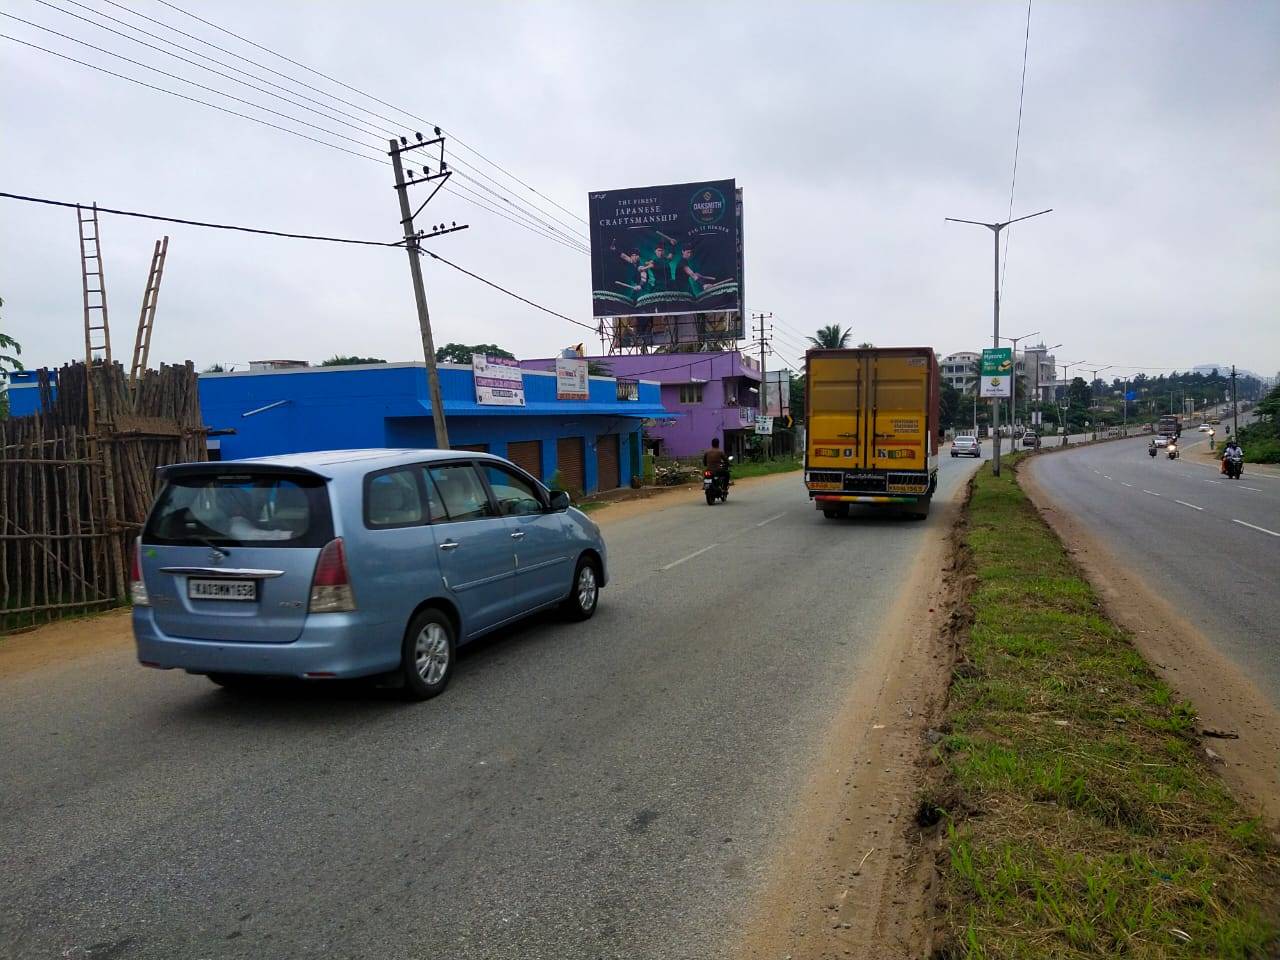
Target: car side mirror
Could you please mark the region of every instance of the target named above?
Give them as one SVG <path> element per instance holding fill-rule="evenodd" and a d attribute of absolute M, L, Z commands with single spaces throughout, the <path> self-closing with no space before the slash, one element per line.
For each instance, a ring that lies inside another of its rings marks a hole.
<path fill-rule="evenodd" d="M 561 512 L 568 509 L 571 504 L 569 494 L 561 490 L 550 490 L 549 510 L 552 512 Z"/>

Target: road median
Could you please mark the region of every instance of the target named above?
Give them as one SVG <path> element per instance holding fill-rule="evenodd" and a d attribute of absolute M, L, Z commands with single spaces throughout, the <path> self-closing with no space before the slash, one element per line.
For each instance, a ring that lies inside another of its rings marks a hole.
<path fill-rule="evenodd" d="M 1128 634 L 1107 616 L 1096 593 L 1016 482 L 1016 460 L 997 479 L 986 465 L 976 476 L 961 538 L 969 629 L 963 638 L 933 756 L 937 773 L 921 804 L 920 819 L 936 825 L 939 841 L 938 957 L 1043 957 L 1130 956 L 1265 957 L 1280 949 L 1280 842 L 1236 802 L 1216 771 L 1212 752 L 1199 740 L 1194 706 L 1178 701 L 1134 647 Z"/>

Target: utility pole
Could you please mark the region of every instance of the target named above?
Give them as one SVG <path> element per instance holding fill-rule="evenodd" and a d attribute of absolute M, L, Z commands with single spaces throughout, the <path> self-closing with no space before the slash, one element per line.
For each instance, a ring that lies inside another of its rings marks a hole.
<path fill-rule="evenodd" d="M 999 332 L 1000 302 L 999 237 L 1001 230 L 1014 223 L 1052 212 L 1052 207 L 1034 214 L 1023 216 L 1009 221 L 990 223 L 954 218 L 944 218 L 950 222 L 959 222 L 982 226 L 992 230 L 994 242 L 994 311 L 993 347 L 998 348 L 1001 337 Z M 993 426 L 993 455 L 992 468 L 994 476 L 999 476 L 1001 448 L 999 430 L 999 397 L 992 397 Z M 1016 379 L 1016 369 L 1010 382 Z"/>
<path fill-rule="evenodd" d="M 390 140 L 390 149 L 406 250 L 408 254 L 427 376 L 436 447 L 449 450 L 449 440 L 420 259 L 421 255 L 420 240 L 427 233 L 415 230 L 414 219 L 431 200 L 451 175 L 444 158 L 444 138 L 437 126 L 434 140 L 424 140 L 422 134 L 416 134 L 417 142 L 410 144 L 405 137 Z M 423 167 L 423 177 L 418 179 L 410 169 L 407 180 L 400 155 L 411 150 L 430 147 L 440 145 L 439 171 L 433 175 L 428 167 Z M 440 181 L 417 211 L 411 211 L 407 190 L 414 184 Z M 455 224 L 446 227 L 442 224 L 431 229 L 432 236 L 464 229 Z"/>
<path fill-rule="evenodd" d="M 1233 430 L 1238 442 L 1238 432 L 1239 434 L 1238 421 L 1237 388 L 1237 378 L 1235 365 L 1233 363 L 1231 371 L 1231 392 L 1233 412 Z"/>
<path fill-rule="evenodd" d="M 1097 382 L 1099 373 L 1113 368 L 1115 365 L 1106 365 L 1108 366 L 1097 368 L 1084 368 L 1092 373 L 1092 377 L 1089 385 L 1091 406 L 1093 400 L 1096 399 L 1095 384 Z M 1097 418 L 1095 415 L 1092 419 L 1092 435 L 1093 439 L 1097 440 Z"/>
<path fill-rule="evenodd" d="M 770 350 L 769 341 L 772 328 L 771 323 L 766 331 L 765 321 L 772 319 L 773 314 L 760 312 L 751 316 L 758 323 L 757 334 L 757 343 L 760 353 L 761 390 L 757 417 L 767 415 L 768 391 L 766 369 L 766 355 Z M 765 439 L 771 451 L 771 436 Z"/>

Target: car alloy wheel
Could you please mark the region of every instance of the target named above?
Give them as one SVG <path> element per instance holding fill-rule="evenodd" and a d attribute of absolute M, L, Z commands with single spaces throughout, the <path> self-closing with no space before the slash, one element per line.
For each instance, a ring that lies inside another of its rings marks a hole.
<path fill-rule="evenodd" d="M 447 633 L 441 624 L 432 622 L 425 625 L 418 635 L 415 642 L 415 666 L 418 674 L 427 686 L 436 686 L 447 672 L 450 660 L 450 646 Z"/>
<path fill-rule="evenodd" d="M 589 612 L 594 609 L 598 599 L 598 586 L 594 569 L 590 564 L 584 564 L 580 569 L 577 581 L 577 599 L 579 608 L 584 612 Z"/>

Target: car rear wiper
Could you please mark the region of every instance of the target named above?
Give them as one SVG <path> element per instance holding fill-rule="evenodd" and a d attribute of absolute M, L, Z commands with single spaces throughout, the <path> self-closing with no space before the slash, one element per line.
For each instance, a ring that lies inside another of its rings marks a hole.
<path fill-rule="evenodd" d="M 229 551 L 224 548 L 218 546 L 211 541 L 203 537 L 196 536 L 195 539 L 196 539 L 211 550 L 225 558 L 230 556 Z"/>

